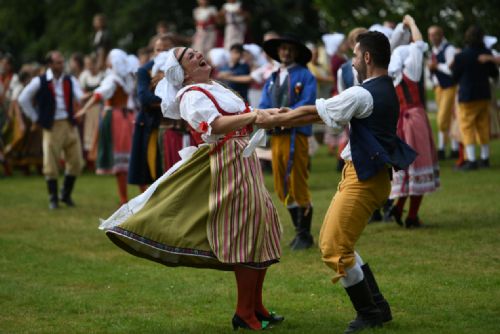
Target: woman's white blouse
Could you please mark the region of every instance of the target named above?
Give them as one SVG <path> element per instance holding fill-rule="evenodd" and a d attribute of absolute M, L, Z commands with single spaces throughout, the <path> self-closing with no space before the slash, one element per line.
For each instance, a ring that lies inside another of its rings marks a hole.
<path fill-rule="evenodd" d="M 95 89 L 94 94 L 96 93 L 100 95 L 103 100 L 107 100 L 111 98 L 114 94 L 118 85 L 122 87 L 126 93 L 130 95 L 133 91 L 134 87 L 134 83 L 133 79 L 131 75 L 129 75 L 125 78 L 120 77 L 112 71 L 109 71 L 99 86 Z"/>
<path fill-rule="evenodd" d="M 202 135 L 202 139 L 208 143 L 212 143 L 225 136 L 223 135 L 211 135 L 212 128 L 211 124 L 217 117 L 221 116 L 214 104 L 203 92 L 193 90 L 187 91 L 190 87 L 197 86 L 206 90 L 213 95 L 215 99 L 223 110 L 228 113 L 239 113 L 244 111 L 246 107 L 245 103 L 240 97 L 230 90 L 215 82 L 209 84 L 199 84 L 186 86 L 177 93 L 177 99 L 180 100 L 180 113 L 182 118 L 188 122 L 190 126 L 197 130 L 198 132 L 202 132 L 200 126 L 204 121 L 208 126 L 207 131 Z"/>
<path fill-rule="evenodd" d="M 423 61 L 423 56 L 428 47 L 426 43 L 422 41 L 417 41 L 406 45 L 397 47 L 392 53 L 388 71 L 393 80 L 394 86 L 397 86 L 402 80 L 403 73 L 411 80 L 415 82 L 419 82 L 422 75 Z"/>

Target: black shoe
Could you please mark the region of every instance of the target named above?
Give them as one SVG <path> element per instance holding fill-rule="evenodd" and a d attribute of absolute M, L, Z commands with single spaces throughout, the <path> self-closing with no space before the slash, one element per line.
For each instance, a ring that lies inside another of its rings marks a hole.
<path fill-rule="evenodd" d="M 313 242 L 312 236 L 310 236 L 298 235 L 295 239 L 295 241 L 291 248 L 294 251 L 308 249 L 312 247 L 314 243 Z"/>
<path fill-rule="evenodd" d="M 380 290 L 371 269 L 367 263 L 361 266 L 363 273 L 372 294 L 373 299 L 375 303 L 381 312 L 382 318 L 382 322 L 387 322 L 392 320 L 392 313 L 389 304 L 385 298 L 380 291 Z"/>
<path fill-rule="evenodd" d="M 438 160 L 444 160 L 446 159 L 445 150 L 438 150 L 437 152 Z"/>
<path fill-rule="evenodd" d="M 238 330 L 239 328 L 251 330 L 262 330 L 266 329 L 269 325 L 270 324 L 266 321 L 262 321 L 261 324 L 261 329 L 254 329 L 248 325 L 245 321 L 236 314 L 235 314 L 232 319 L 232 322 L 233 330 Z"/>
<path fill-rule="evenodd" d="M 299 218 L 300 220 L 299 213 L 299 207 L 291 207 L 293 208 L 288 208 L 295 230 L 297 231 L 299 223 Z M 289 244 L 290 247 L 293 247 L 297 239 L 297 236 L 294 237 L 294 238 Z"/>
<path fill-rule="evenodd" d="M 270 316 L 268 317 L 267 317 L 258 312 L 256 312 L 256 316 L 259 321 L 263 322 L 265 321 L 269 323 L 270 325 L 280 323 L 285 320 L 284 316 L 279 315 L 272 311 L 269 312 Z"/>
<path fill-rule="evenodd" d="M 58 209 L 59 207 L 58 202 L 59 201 L 55 200 L 50 199 L 49 202 L 49 209 L 51 210 Z"/>
<path fill-rule="evenodd" d="M 402 213 L 398 211 L 397 207 L 395 206 L 393 206 L 389 211 L 388 217 L 392 217 L 398 225 L 403 226 L 402 215 Z"/>
<path fill-rule="evenodd" d="M 352 286 L 345 289 L 349 296 L 354 307 L 357 312 L 356 318 L 350 322 L 344 333 L 347 334 L 359 332 L 367 328 L 371 328 L 382 327 L 382 313 L 373 300 L 372 293 L 367 283 L 366 279 L 365 277 L 362 281 Z"/>
<path fill-rule="evenodd" d="M 75 205 L 71 197 L 71 194 L 75 183 L 76 177 L 71 175 L 66 175 L 64 179 L 63 188 L 62 186 L 60 201 L 65 203 L 66 205 L 70 207 L 74 207 Z"/>
<path fill-rule="evenodd" d="M 459 157 L 459 151 L 457 150 L 452 150 L 450 154 L 450 158 L 453 159 L 458 159 Z"/>
<path fill-rule="evenodd" d="M 53 210 L 58 208 L 58 194 L 57 179 L 50 179 L 46 181 L 47 183 L 47 187 L 49 195 L 49 210 Z"/>
<path fill-rule="evenodd" d="M 486 159 L 480 159 L 478 163 L 478 167 L 482 169 L 483 168 L 490 168 L 490 162 L 488 158 Z"/>
<path fill-rule="evenodd" d="M 459 168 L 458 166 L 458 170 L 463 171 L 470 171 L 477 170 L 478 168 L 478 162 L 476 161 L 465 161 Z"/>
<path fill-rule="evenodd" d="M 419 228 L 423 226 L 423 223 L 419 218 L 418 216 L 414 218 L 407 217 L 405 220 L 405 227 L 408 228 Z"/>
<path fill-rule="evenodd" d="M 296 229 L 296 236 L 292 245 L 291 246 L 291 250 L 300 250 L 307 249 L 312 247 L 314 243 L 313 238 L 310 232 L 311 228 L 312 216 L 314 207 L 310 206 L 305 208 L 301 207 L 298 207 L 298 217 Z"/>
<path fill-rule="evenodd" d="M 378 209 L 374 211 L 370 219 L 369 223 L 376 222 L 381 222 L 383 219 L 383 217 L 380 211 L 380 209 Z"/>
<path fill-rule="evenodd" d="M 383 221 L 385 222 L 389 222 L 392 220 L 391 217 L 391 210 L 393 206 L 394 200 L 390 199 L 388 199 L 384 204 L 382 209 L 383 213 Z"/>

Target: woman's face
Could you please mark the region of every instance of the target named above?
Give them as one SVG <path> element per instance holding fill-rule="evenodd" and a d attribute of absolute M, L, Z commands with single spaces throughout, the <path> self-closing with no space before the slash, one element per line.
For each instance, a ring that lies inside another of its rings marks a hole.
<path fill-rule="evenodd" d="M 181 65 L 185 73 L 185 82 L 192 81 L 196 83 L 208 81 L 212 69 L 201 53 L 195 50 L 188 48 L 185 52 L 180 62 Z M 178 60 L 180 55 L 184 50 L 184 48 L 178 48 L 175 54 Z"/>

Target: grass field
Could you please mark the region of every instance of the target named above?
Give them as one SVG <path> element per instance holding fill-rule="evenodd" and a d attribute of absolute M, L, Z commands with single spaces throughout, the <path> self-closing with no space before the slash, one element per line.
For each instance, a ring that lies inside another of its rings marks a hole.
<path fill-rule="evenodd" d="M 79 178 L 74 198 L 79 207 L 49 212 L 44 181 L 41 177 L 25 177 L 20 175 L 0 181 L 0 333 L 231 333 L 230 321 L 235 307 L 235 285 L 232 273 L 184 268 L 169 268 L 131 256 L 114 246 L 97 227 L 99 217 L 106 217 L 117 208 L 116 184 L 113 178 L 87 174 Z M 359 242 L 358 251 L 369 262 L 378 279 L 380 287 L 392 306 L 394 320 L 376 333 L 500 333 L 500 142 L 492 144 L 492 169 L 469 173 L 453 172 L 449 161 L 442 164 L 442 189 L 424 199 L 421 216 L 427 227 L 417 230 L 406 230 L 393 223 L 369 224 Z M 318 248 L 293 253 L 286 247 L 293 234 L 287 211 L 276 201 L 284 229 L 282 262 L 269 269 L 264 296 L 268 306 L 286 317 L 284 324 L 269 330 L 273 333 L 341 333 L 355 314 L 342 287 L 330 283 L 332 272 L 321 262 Z M 335 163 L 322 147 L 313 160 L 311 184 L 315 209 L 313 232 L 318 235 L 323 216 L 335 190 L 340 175 L 334 171 Z M 265 182 L 273 189 L 268 174 Z"/>

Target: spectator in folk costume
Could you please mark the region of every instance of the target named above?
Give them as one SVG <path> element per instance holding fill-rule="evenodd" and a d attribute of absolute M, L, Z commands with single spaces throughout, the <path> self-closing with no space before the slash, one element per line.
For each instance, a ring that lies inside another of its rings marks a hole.
<path fill-rule="evenodd" d="M 254 60 L 263 58 L 266 60 L 261 65 L 251 70 L 250 75 L 240 75 L 236 76 L 226 72 L 218 73 L 217 78 L 223 80 L 234 83 L 249 84 L 254 88 L 254 91 L 258 91 L 258 94 L 255 94 L 255 98 L 258 95 L 258 99 L 252 99 L 251 90 L 249 93 L 249 103 L 253 106 L 257 106 L 260 102 L 263 87 L 268 78 L 279 68 L 279 63 L 271 58 L 262 50 L 263 57 L 256 57 L 254 54 Z M 270 39 L 277 38 L 280 36 L 276 33 L 271 31 L 264 34 L 263 39 L 264 42 Z M 247 46 L 248 49 L 248 45 L 243 45 Z"/>
<path fill-rule="evenodd" d="M 243 5 L 240 1 L 234 0 L 228 0 L 222 7 L 219 15 L 223 18 L 225 23 L 224 38 L 224 49 L 229 50 L 232 45 L 237 44 L 243 44 L 245 40 L 246 28 L 246 23 L 248 15 L 248 12 L 244 10 Z"/>
<path fill-rule="evenodd" d="M 250 68 L 248 64 L 244 62 L 243 57 L 244 49 L 242 44 L 233 44 L 230 49 L 230 57 L 228 66 L 221 67 L 219 74 L 222 74 L 226 72 L 229 72 L 231 76 L 248 76 L 250 73 Z M 248 102 L 248 94 L 249 84 L 245 83 L 237 83 L 229 81 L 227 86 L 239 94 L 244 100 L 244 101 Z"/>
<path fill-rule="evenodd" d="M 339 93 L 352 86 L 358 85 L 357 78 L 354 67 L 352 65 L 352 59 L 348 59 L 341 64 L 336 73 L 336 92 Z M 337 158 L 337 171 L 342 171 L 344 163 L 343 159 L 341 157 L 341 153 L 346 146 L 349 138 L 348 131 L 347 129 L 340 134 L 335 136 L 331 133 L 331 129 L 327 127 L 325 133 L 325 143 L 329 146 L 332 156 L 334 153 L 334 148 L 338 147 L 336 154 Z M 357 36 L 362 33 L 369 31 L 365 28 L 358 27 L 350 31 L 347 37 L 347 46 L 353 51 L 356 41 Z M 340 40 L 340 35 L 336 38 Z"/>
<path fill-rule="evenodd" d="M 500 107 L 495 96 L 495 90 L 497 86 L 497 81 L 490 80 L 490 84 L 492 96 L 490 107 L 490 139 L 498 139 L 500 136 Z M 487 48 L 492 51 L 493 54 L 483 54 L 478 57 L 479 63 L 485 63 L 490 62 L 498 66 L 500 63 L 500 57 L 497 51 L 492 48 L 498 41 L 497 37 L 486 35 L 484 38 L 484 43 Z"/>
<path fill-rule="evenodd" d="M 35 166 L 39 174 L 42 174 L 43 153 L 42 150 L 42 132 L 38 129 L 32 129 L 31 122 L 23 113 L 19 104 L 18 99 L 25 86 L 29 83 L 32 77 L 32 69 L 28 66 L 23 66 L 18 76 L 19 79 L 11 81 L 12 94 L 10 96 L 9 117 L 12 123 L 12 140 L 5 148 L 6 157 L 12 165 L 23 168 L 25 175 L 29 175 L 31 165 Z"/>
<path fill-rule="evenodd" d="M 396 205 L 391 209 L 391 214 L 399 225 L 403 225 L 402 216 L 405 202 L 410 196 L 410 206 L 408 215 L 404 222 L 406 228 L 419 227 L 423 224 L 418 217 L 418 213 L 424 194 L 435 191 L 440 186 L 439 175 L 439 167 L 431 127 L 422 103 L 418 86 L 422 74 L 423 58 L 424 53 L 427 49 L 427 44 L 423 42 L 421 33 L 411 16 L 406 15 L 401 24 L 396 27 L 393 35 L 405 36 L 404 30 L 411 32 L 412 43 L 405 45 L 410 40 L 402 36 L 400 44 L 393 51 L 388 71 L 394 82 L 400 106 L 400 114 L 398 124 L 398 135 L 418 153 L 416 160 L 406 169 L 394 173 L 392 182 L 391 199 L 397 199 Z"/>
<path fill-rule="evenodd" d="M 438 112 L 437 116 L 438 134 L 438 159 L 442 160 L 446 158 L 445 146 L 446 142 L 449 137 L 455 106 L 455 100 L 457 89 L 456 83 L 453 79 L 450 67 L 454 60 L 456 50 L 454 46 L 445 39 L 442 28 L 438 26 L 431 26 L 428 30 L 428 36 L 429 40 L 432 45 L 432 51 L 431 58 L 428 63 L 428 67 L 431 73 L 432 79 L 434 86 L 435 96 Z M 459 143 L 455 140 L 451 138 L 451 158 L 458 158 Z"/>
<path fill-rule="evenodd" d="M 193 16 L 196 27 L 196 31 L 193 37 L 193 43 L 192 47 L 196 50 L 198 50 L 206 56 L 211 49 L 215 47 L 217 35 L 216 26 L 216 21 L 218 13 L 215 6 L 211 6 L 209 0 L 198 0 L 198 6 L 193 11 Z"/>
<path fill-rule="evenodd" d="M 352 87 L 329 99 L 317 99 L 315 105 L 302 106 L 290 111 L 285 108 L 277 112 L 262 112 L 256 124 L 264 127 L 285 126 L 294 126 L 322 121 L 338 132 L 343 131 L 346 125 L 350 125 L 350 140 L 342 154 L 346 162 L 338 189 L 327 212 L 321 229 L 319 241 L 323 262 L 336 272 L 332 280 L 333 284 L 340 281 L 350 298 L 357 314 L 344 333 L 356 333 L 366 328 L 379 327 L 393 318 L 389 304 L 381 293 L 370 267 L 361 258 L 355 250 L 355 245 L 366 225 L 373 211 L 384 203 L 390 191 L 390 168 L 406 168 L 415 158 L 416 153 L 396 135 L 399 110 L 398 99 L 391 79 L 386 72 L 390 59 L 390 45 L 387 37 L 378 32 L 367 32 L 358 36 L 354 52 L 353 65 L 356 69 L 360 85 Z"/>
<path fill-rule="evenodd" d="M 85 114 L 83 125 L 83 145 L 84 155 L 88 169 L 94 171 L 95 169 L 95 162 L 97 158 L 97 146 L 99 122 L 99 117 L 102 107 L 100 104 L 96 104 Z M 84 97 L 83 102 L 85 102 L 92 96 L 94 91 L 101 83 L 104 77 L 104 72 L 98 70 L 96 55 L 89 55 L 84 58 L 84 66 L 85 68 L 79 78 L 80 85 L 85 94 Z"/>
<path fill-rule="evenodd" d="M 331 96 L 334 96 L 338 94 L 337 85 L 337 74 L 339 69 L 347 60 L 346 52 L 348 51 L 349 47 L 348 41 L 345 39 L 345 35 L 340 33 L 334 33 L 332 34 L 323 35 L 322 39 L 325 45 L 325 49 L 327 54 L 330 58 L 330 70 L 334 79 L 334 82 L 332 87 Z"/>
<path fill-rule="evenodd" d="M 83 160 L 80 139 L 74 115 L 75 106 L 81 99 L 83 94 L 77 81 L 74 77 L 64 74 L 64 58 L 59 51 L 50 51 L 46 58 L 48 69 L 45 74 L 33 78 L 24 89 L 19 97 L 19 103 L 25 113 L 35 125 L 43 127 L 43 173 L 46 179 L 49 195 L 49 209 L 57 209 L 59 199 L 69 206 L 75 206 L 71 196 L 77 176 L 80 175 L 83 165 Z M 65 176 L 60 199 L 58 195 L 58 188 L 57 181 L 59 170 L 59 160 L 64 152 L 65 166 Z M 36 107 L 32 104 L 36 100 Z"/>
<path fill-rule="evenodd" d="M 312 125 L 287 128 L 275 128 L 272 132 L 271 140 L 272 164 L 275 191 L 280 199 L 287 207 L 297 234 L 290 244 L 293 251 L 313 247 L 313 238 L 311 234 L 311 228 L 313 209 L 311 196 L 308 184 L 309 172 L 309 146 L 308 139 L 312 134 Z M 283 35 L 282 37 L 268 40 L 263 44 L 263 48 L 269 56 L 280 63 L 280 68 L 272 74 L 265 84 L 259 108 L 284 107 L 295 108 L 304 105 L 313 103 L 316 97 L 316 79 L 306 67 L 311 58 L 311 51 L 302 43 L 292 36 Z"/>
<path fill-rule="evenodd" d="M 107 60 L 107 65 L 109 69 L 99 87 L 95 89 L 92 96 L 86 103 L 83 108 L 78 111 L 75 117 L 81 117 L 87 113 L 94 105 L 100 101 L 104 101 L 105 106 L 99 128 L 99 132 L 97 158 L 97 174 L 114 174 L 117 180 L 119 199 L 122 204 L 127 202 L 128 198 L 127 193 L 127 178 L 133 128 L 134 116 L 133 110 L 128 108 L 129 96 L 133 94 L 134 86 L 134 81 L 132 75 L 132 66 L 129 62 L 127 55 L 124 51 L 117 49 L 110 50 Z"/>
<path fill-rule="evenodd" d="M 198 134 L 199 145 L 182 150 L 183 159 L 168 171 L 142 194 L 123 206 L 101 225 L 110 239 L 123 249 L 133 254 L 173 267 L 182 266 L 234 271 L 238 290 L 236 311 L 231 323 L 234 329 L 243 328 L 254 330 L 264 329 L 271 323 L 281 322 L 284 318 L 267 310 L 262 301 L 262 289 L 267 270 L 270 265 L 279 261 L 281 228 L 278 215 L 265 186 L 258 159 L 252 150 L 247 150 L 248 136 L 258 114 L 251 111 L 241 98 L 228 89 L 210 79 L 211 67 L 200 53 L 190 48 L 177 47 L 156 57 L 155 64 L 166 76 L 157 85 L 155 94 L 162 97 L 162 110 L 165 116 L 174 119 L 184 118 Z"/>
<path fill-rule="evenodd" d="M 316 45 L 312 43 L 308 43 L 307 46 L 311 51 L 312 55 L 311 60 L 307 65 L 308 68 L 313 75 L 316 79 L 317 83 L 317 98 L 327 98 L 331 96 L 331 92 L 332 86 L 334 79 L 330 71 L 328 66 L 320 62 L 320 53 L 322 49 Z"/>
<path fill-rule="evenodd" d="M 139 68 L 137 72 L 137 95 L 140 105 L 139 111 L 135 120 L 128 177 L 128 183 L 138 185 L 143 192 L 148 185 L 152 183 L 164 172 L 163 168 L 162 157 L 160 150 L 159 126 L 163 117 L 161 113 L 160 106 L 161 99 L 154 95 L 152 84 L 152 71 L 154 62 L 151 58 L 147 63 Z M 153 51 L 155 56 L 164 51 L 168 50 L 174 46 L 171 36 L 166 33 L 157 37 L 153 44 Z"/>
<path fill-rule="evenodd" d="M 491 55 L 491 51 L 486 48 L 483 41 L 484 33 L 482 29 L 478 26 L 470 26 L 465 33 L 465 40 L 466 46 L 461 52 L 456 55 L 451 69 L 453 74 L 453 79 L 459 84 L 458 95 L 458 117 L 463 143 L 465 147 L 465 152 L 466 160 L 463 165 L 458 168 L 464 171 L 469 171 L 478 169 L 478 167 L 487 168 L 490 166 L 490 148 L 489 144 L 490 138 L 490 118 L 489 111 L 491 95 L 489 77 L 497 79 L 499 74 L 498 67 L 490 62 L 483 63 L 479 62 L 480 55 L 484 54 Z M 477 162 L 475 148 L 476 143 L 480 145 L 480 158 Z"/>
<path fill-rule="evenodd" d="M 107 23 L 106 18 L 103 14 L 96 14 L 93 18 L 92 24 L 95 32 L 93 36 L 91 44 L 93 52 L 95 52 L 97 57 L 98 65 L 98 69 L 103 72 L 106 68 L 106 59 L 107 55 L 111 48 L 111 44 L 112 44 L 110 31 L 107 27 Z"/>
<path fill-rule="evenodd" d="M 18 76 L 15 72 L 13 55 L 7 54 L 0 58 L 0 163 L 3 165 L 5 176 L 12 176 L 12 168 L 6 156 L 6 148 L 12 140 L 11 136 L 12 122 L 11 117 L 9 117 L 9 110 L 12 97 L 13 86 L 16 85 L 19 80 Z"/>

